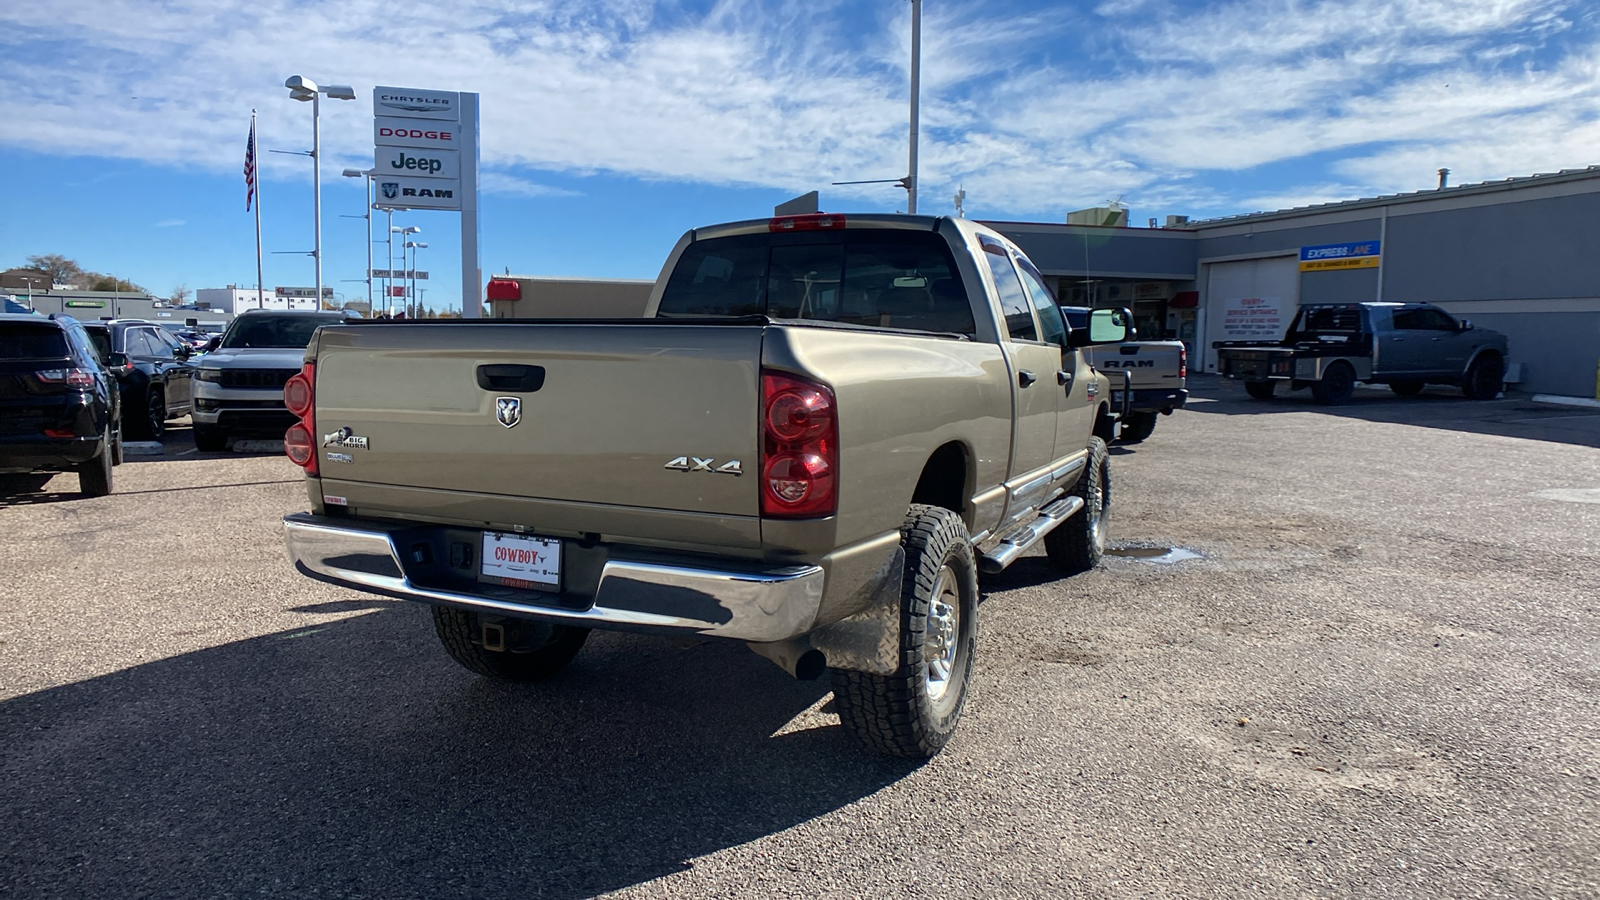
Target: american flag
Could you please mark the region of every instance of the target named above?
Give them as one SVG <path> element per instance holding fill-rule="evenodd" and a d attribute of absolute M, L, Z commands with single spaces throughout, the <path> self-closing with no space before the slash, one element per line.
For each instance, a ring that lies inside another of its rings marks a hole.
<path fill-rule="evenodd" d="M 256 134 L 254 116 L 251 123 L 243 170 L 247 188 L 247 197 L 246 210 L 250 211 L 256 190 Z"/>

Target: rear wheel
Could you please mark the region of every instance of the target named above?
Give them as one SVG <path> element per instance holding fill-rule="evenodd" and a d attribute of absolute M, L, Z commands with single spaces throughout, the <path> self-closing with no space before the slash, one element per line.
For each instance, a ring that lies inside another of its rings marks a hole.
<path fill-rule="evenodd" d="M 146 394 L 138 415 L 134 420 L 125 422 L 131 436 L 140 440 L 160 440 L 165 432 L 166 409 L 163 391 L 158 387 L 152 387 Z"/>
<path fill-rule="evenodd" d="M 1317 402 L 1326 405 L 1341 405 L 1349 401 L 1353 395 L 1355 383 L 1355 373 L 1348 363 L 1341 361 L 1332 364 L 1324 371 L 1322 379 L 1312 384 L 1313 397 Z"/>
<path fill-rule="evenodd" d="M 901 597 L 899 670 L 891 675 L 835 670 L 832 674 L 836 709 L 844 726 L 864 744 L 888 755 L 923 760 L 939 753 L 954 733 L 970 688 L 976 641 L 978 595 L 975 557 L 963 520 L 950 510 L 918 504 L 911 507 L 901 532 L 906 557 Z"/>
<path fill-rule="evenodd" d="M 1083 507 L 1068 520 L 1044 536 L 1044 542 L 1048 557 L 1057 568 L 1067 573 L 1077 573 L 1095 568 L 1102 562 L 1108 538 L 1110 505 L 1110 474 L 1107 447 L 1099 438 L 1091 438 L 1086 470 L 1070 493 L 1083 499 Z"/>
<path fill-rule="evenodd" d="M 1394 381 L 1389 384 L 1390 389 L 1397 395 L 1405 397 L 1415 396 L 1421 393 L 1425 386 L 1423 382 L 1419 381 Z"/>
<path fill-rule="evenodd" d="M 227 450 L 227 433 L 217 427 L 210 425 L 202 425 L 197 423 L 192 426 L 192 436 L 198 450 L 205 452 L 221 452 Z"/>
<path fill-rule="evenodd" d="M 487 621 L 477 613 L 453 608 L 434 606 L 432 612 L 437 635 L 451 657 L 464 667 L 478 674 L 510 682 L 530 682 L 548 678 L 563 669 L 577 654 L 587 639 L 590 629 L 522 619 L 494 618 Z M 485 647 L 485 631 L 490 635 L 489 644 L 500 649 Z"/>
<path fill-rule="evenodd" d="M 1158 412 L 1130 412 L 1122 419 L 1118 440 L 1122 443 L 1138 443 L 1146 439 L 1152 434 L 1157 422 Z"/>
<path fill-rule="evenodd" d="M 80 491 L 87 496 L 96 497 L 109 495 L 112 491 L 113 479 L 113 462 L 114 450 L 112 433 L 108 430 L 105 435 L 100 452 L 92 459 L 80 465 L 78 469 Z"/>
<path fill-rule="evenodd" d="M 1270 400 L 1274 397 L 1276 385 L 1274 381 L 1251 381 L 1245 383 L 1246 392 L 1252 398 L 1258 400 Z"/>
<path fill-rule="evenodd" d="M 1467 398 L 1479 400 L 1492 400 L 1504 390 L 1504 362 L 1498 355 L 1486 354 L 1475 360 L 1469 369 L 1463 383 L 1463 393 Z"/>

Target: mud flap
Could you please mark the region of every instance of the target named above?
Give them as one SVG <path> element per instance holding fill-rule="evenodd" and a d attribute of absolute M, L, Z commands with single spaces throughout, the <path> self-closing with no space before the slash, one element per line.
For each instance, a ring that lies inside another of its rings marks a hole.
<path fill-rule="evenodd" d="M 810 633 L 810 645 L 823 653 L 830 668 L 886 675 L 897 673 L 900 666 L 901 591 L 905 566 L 904 548 L 897 547 L 874 576 L 875 586 L 869 604 L 862 611 Z"/>

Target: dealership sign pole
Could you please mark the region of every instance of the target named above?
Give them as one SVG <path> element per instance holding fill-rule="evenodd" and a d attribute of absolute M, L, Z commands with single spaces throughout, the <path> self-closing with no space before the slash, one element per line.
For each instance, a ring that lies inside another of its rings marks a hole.
<path fill-rule="evenodd" d="M 462 294 L 463 316 L 477 319 L 481 308 L 481 268 L 479 254 L 478 161 L 478 94 L 378 86 L 373 94 L 375 155 L 374 178 L 377 188 L 374 206 L 381 209 L 429 209 L 461 212 Z"/>

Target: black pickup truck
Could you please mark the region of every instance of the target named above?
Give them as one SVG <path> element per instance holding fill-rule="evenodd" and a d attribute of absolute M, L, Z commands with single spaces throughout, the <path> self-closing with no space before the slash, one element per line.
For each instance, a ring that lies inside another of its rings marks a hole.
<path fill-rule="evenodd" d="M 1493 399 L 1502 391 L 1508 342 L 1502 333 L 1474 327 L 1468 319 L 1457 320 L 1438 307 L 1425 304 L 1363 302 L 1303 305 L 1280 342 L 1214 342 L 1220 375 L 1244 382 L 1250 397 L 1269 400 L 1281 383 L 1293 390 L 1309 386 L 1317 402 L 1336 405 L 1350 400 L 1356 382 L 1387 384 L 1397 395 L 1413 396 L 1429 384 L 1458 385 L 1469 399 Z"/>

